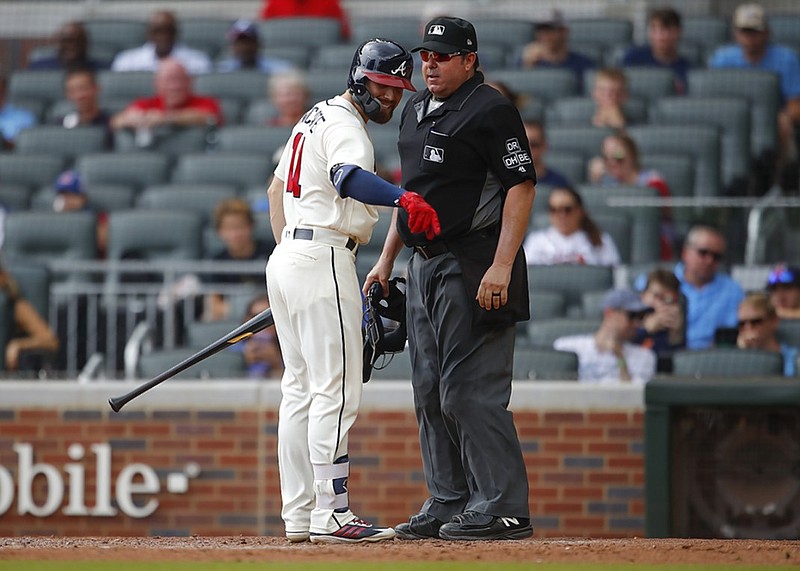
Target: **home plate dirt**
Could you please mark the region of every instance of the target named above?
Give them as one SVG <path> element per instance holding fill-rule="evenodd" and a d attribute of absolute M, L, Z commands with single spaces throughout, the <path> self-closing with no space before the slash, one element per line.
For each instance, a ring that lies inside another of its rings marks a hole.
<path fill-rule="evenodd" d="M 669 563 L 768 565 L 800 566 L 800 540 L 769 540 L 609 539 L 558 538 L 487 542 L 451 542 L 440 540 L 408 541 L 395 540 L 373 544 L 340 545 L 290 544 L 285 538 L 238 536 L 234 537 L 190 537 L 100 538 L 12 537 L 0 538 L 0 560 L 113 560 L 136 561 L 308 561 L 312 560 L 411 561 L 468 561 L 626 563 Z"/>

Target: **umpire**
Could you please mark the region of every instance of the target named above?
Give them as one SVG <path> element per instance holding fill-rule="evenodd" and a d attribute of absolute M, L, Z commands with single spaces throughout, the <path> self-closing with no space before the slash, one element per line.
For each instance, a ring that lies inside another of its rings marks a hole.
<path fill-rule="evenodd" d="M 456 17 L 436 17 L 426 25 L 422 44 L 412 50 L 420 53 L 426 90 L 414 94 L 402 111 L 399 141 L 403 186 L 421 194 L 438 212 L 442 235 L 433 241 L 409 231 L 406 213 L 400 213 L 386 240 L 381 257 L 366 279 L 365 289 L 376 280 L 385 285 L 403 243 L 415 250 L 408 264 L 407 315 L 413 389 L 425 477 L 430 495 L 420 512 L 395 528 L 400 539 L 442 538 L 452 540 L 515 539 L 531 537 L 527 475 L 512 415 L 509 410 L 516 321 L 529 319 L 526 268 L 522 245 L 534 197 L 536 178 L 522 121 L 512 102 L 484 82 L 478 67 L 476 31 L 471 23 Z"/>

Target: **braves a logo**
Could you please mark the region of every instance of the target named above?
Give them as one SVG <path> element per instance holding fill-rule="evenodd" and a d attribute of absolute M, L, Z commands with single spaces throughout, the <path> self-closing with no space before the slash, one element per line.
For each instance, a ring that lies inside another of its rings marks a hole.
<path fill-rule="evenodd" d="M 404 76 L 408 73 L 406 67 L 407 61 L 403 61 L 400 66 L 399 66 L 395 69 L 390 72 L 391 74 L 396 75 Z"/>
<path fill-rule="evenodd" d="M 444 35 L 445 30 L 445 26 L 441 25 L 433 25 L 429 28 L 428 33 L 430 35 Z"/>

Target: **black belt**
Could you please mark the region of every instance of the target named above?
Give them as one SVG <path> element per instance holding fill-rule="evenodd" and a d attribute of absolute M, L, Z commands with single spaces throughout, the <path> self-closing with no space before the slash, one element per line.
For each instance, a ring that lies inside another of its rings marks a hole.
<path fill-rule="evenodd" d="M 307 240 L 314 240 L 314 230 L 307 228 L 295 228 L 292 235 L 294 239 Z M 345 247 L 350 251 L 354 251 L 357 245 L 355 241 L 352 237 L 348 237 Z"/>
<path fill-rule="evenodd" d="M 423 245 L 414 246 L 414 250 L 422 257 L 427 260 L 439 255 L 449 252 L 449 250 L 444 242 L 439 241 Z"/>

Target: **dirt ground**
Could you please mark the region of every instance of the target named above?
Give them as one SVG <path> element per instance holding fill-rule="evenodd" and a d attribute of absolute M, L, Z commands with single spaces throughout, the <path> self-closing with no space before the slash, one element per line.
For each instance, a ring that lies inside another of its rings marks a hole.
<path fill-rule="evenodd" d="M 628 563 L 668 563 L 767 565 L 800 566 L 800 541 L 714 540 L 671 539 L 596 539 L 570 538 L 488 542 L 449 542 L 441 540 L 409 541 L 397 540 L 375 544 L 340 545 L 290 544 L 286 539 L 275 537 L 202 537 L 90 538 L 10 537 L 0 539 L 0 560 L 100 560 L 151 561 L 308 561 L 313 560 L 412 561 L 497 561 L 543 563 L 559 562 Z"/>

